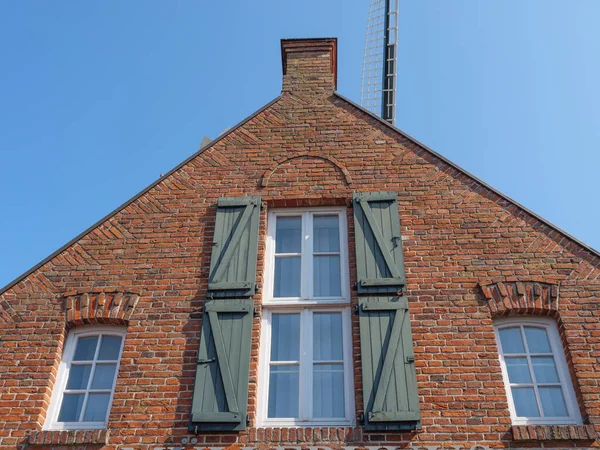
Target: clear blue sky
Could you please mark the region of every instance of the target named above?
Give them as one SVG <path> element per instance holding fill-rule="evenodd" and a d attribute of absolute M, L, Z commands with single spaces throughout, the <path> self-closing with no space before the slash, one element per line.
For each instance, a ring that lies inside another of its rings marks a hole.
<path fill-rule="evenodd" d="M 369 0 L 233 1 L 50 1 L 0 2 L 0 208 L 0 286 L 8 283 L 196 151 L 204 135 L 215 137 L 278 95 L 281 87 L 280 37 L 339 37 L 339 92 L 357 102 L 360 97 L 361 64 Z M 591 246 L 600 249 L 598 193 L 600 129 L 600 0 L 537 0 L 400 0 L 398 127 Z"/>

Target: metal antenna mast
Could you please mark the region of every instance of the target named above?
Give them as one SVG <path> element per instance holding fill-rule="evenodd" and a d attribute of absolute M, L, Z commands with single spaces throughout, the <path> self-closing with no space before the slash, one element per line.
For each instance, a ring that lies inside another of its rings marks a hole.
<path fill-rule="evenodd" d="M 366 35 L 362 74 L 361 97 L 361 105 L 391 123 L 395 124 L 397 41 L 398 43 L 398 18 L 399 0 L 371 0 Z"/>

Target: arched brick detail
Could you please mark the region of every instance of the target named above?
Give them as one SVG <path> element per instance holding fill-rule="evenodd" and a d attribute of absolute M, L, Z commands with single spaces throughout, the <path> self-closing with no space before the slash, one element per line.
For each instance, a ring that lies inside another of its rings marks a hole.
<path fill-rule="evenodd" d="M 558 284 L 535 280 L 525 280 L 521 281 L 480 282 L 480 285 L 488 307 L 492 315 L 530 314 L 539 315 L 554 315 L 558 312 L 559 290 Z"/>
<path fill-rule="evenodd" d="M 266 170 L 261 177 L 260 186 L 263 187 L 267 187 L 271 176 L 276 171 L 278 167 L 292 160 L 307 157 L 317 158 L 328 162 L 335 166 L 343 176 L 345 182 L 348 186 L 353 182 L 347 169 L 338 161 L 334 158 L 330 156 L 320 154 L 317 152 L 301 152 L 291 157 L 287 157 L 280 160 L 273 166 Z"/>
<path fill-rule="evenodd" d="M 127 324 L 132 316 L 139 300 L 140 294 L 134 292 L 108 291 L 104 290 L 99 292 L 69 292 L 64 295 L 65 305 L 65 319 L 68 328 L 85 324 Z"/>

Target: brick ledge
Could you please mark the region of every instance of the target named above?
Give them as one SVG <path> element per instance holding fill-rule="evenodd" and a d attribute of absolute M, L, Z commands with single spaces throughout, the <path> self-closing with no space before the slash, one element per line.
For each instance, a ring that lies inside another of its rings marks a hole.
<path fill-rule="evenodd" d="M 51 444 L 66 445 L 93 444 L 107 444 L 109 435 L 109 431 L 104 429 L 105 430 L 52 430 L 34 431 L 29 435 L 28 444 L 31 445 L 47 445 Z"/>
<path fill-rule="evenodd" d="M 513 439 L 516 441 L 550 441 L 573 440 L 579 440 L 592 441 L 596 440 L 597 435 L 593 425 L 513 425 L 512 428 Z"/>

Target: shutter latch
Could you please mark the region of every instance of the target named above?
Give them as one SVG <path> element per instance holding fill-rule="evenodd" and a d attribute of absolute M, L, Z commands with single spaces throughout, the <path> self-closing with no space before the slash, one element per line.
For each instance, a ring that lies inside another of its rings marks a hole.
<path fill-rule="evenodd" d="M 407 364 L 414 363 L 415 361 L 415 360 L 414 356 L 409 356 L 405 357 L 405 363 Z"/>
<path fill-rule="evenodd" d="M 197 363 L 198 365 L 202 364 L 206 364 L 211 363 L 216 361 L 216 358 L 210 358 L 212 359 L 208 359 L 198 360 Z"/>

